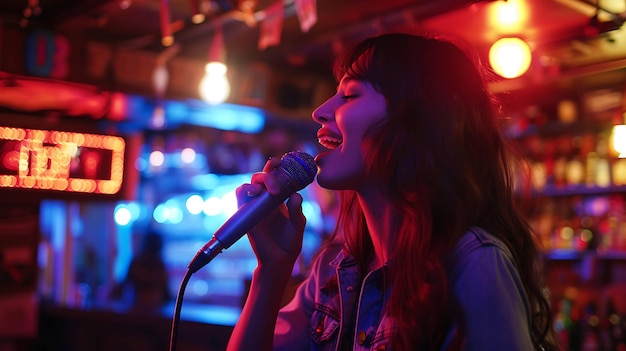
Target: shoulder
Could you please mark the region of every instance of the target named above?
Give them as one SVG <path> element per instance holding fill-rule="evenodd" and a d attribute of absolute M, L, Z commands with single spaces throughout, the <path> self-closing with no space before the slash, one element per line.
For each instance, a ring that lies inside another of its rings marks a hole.
<path fill-rule="evenodd" d="M 506 292 L 518 291 L 520 300 L 525 300 L 524 289 L 518 270 L 510 250 L 502 241 L 481 228 L 473 227 L 463 235 L 457 244 L 453 252 L 449 274 L 450 285 L 462 301 L 471 297 L 476 298 L 485 298 L 487 302 L 492 297 Z M 468 289 L 480 292 L 475 296 L 467 293 Z"/>
<path fill-rule="evenodd" d="M 458 241 L 453 251 L 453 258 L 460 259 L 472 254 L 476 250 L 483 248 L 493 248 L 505 255 L 512 258 L 510 251 L 502 241 L 487 231 L 479 227 L 471 227 Z"/>
<path fill-rule="evenodd" d="M 528 325 L 530 310 L 524 287 L 510 251 L 503 242 L 483 229 L 474 227 L 461 237 L 453 252 L 452 262 L 449 275 L 451 292 L 462 314 L 467 333 L 466 340 L 469 350 L 497 349 L 518 350 L 531 349 Z"/>
<path fill-rule="evenodd" d="M 452 267 L 449 277 L 451 289 L 455 299 L 464 311 L 475 310 L 476 314 L 484 314 L 486 310 L 494 308 L 510 312 L 511 309 L 518 309 L 518 317 L 525 317 L 529 311 L 526 293 L 519 273 L 510 251 L 503 242 L 484 230 L 479 228 L 473 227 L 463 236 L 455 248 Z"/>
<path fill-rule="evenodd" d="M 450 257 L 449 265 L 450 269 L 449 273 L 453 279 L 455 275 L 462 273 L 461 271 L 467 271 L 470 267 L 498 264 L 504 264 L 514 266 L 513 256 L 507 246 L 499 239 L 490 233 L 483 229 L 478 227 L 471 227 L 459 240 L 455 246 Z"/>

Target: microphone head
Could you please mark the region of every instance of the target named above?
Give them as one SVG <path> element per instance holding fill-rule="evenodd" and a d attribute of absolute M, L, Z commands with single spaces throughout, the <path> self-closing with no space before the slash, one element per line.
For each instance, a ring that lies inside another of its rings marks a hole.
<path fill-rule="evenodd" d="M 281 159 L 279 168 L 289 176 L 291 184 L 295 187 L 294 191 L 299 191 L 311 183 L 312 183 L 317 173 L 317 167 L 312 156 L 306 153 L 299 151 L 293 151 L 284 154 Z"/>

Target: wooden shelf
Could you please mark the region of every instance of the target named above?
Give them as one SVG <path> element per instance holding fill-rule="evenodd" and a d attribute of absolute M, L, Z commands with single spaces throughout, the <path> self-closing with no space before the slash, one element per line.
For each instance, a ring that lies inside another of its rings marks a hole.
<path fill-rule="evenodd" d="M 606 187 L 579 185 L 567 185 L 569 186 L 557 187 L 551 186 L 547 187 L 542 190 L 535 190 L 531 195 L 539 197 L 554 197 L 577 196 L 602 195 L 617 193 L 626 193 L 626 186 L 623 185 L 619 186 L 610 186 Z"/>
<path fill-rule="evenodd" d="M 626 251 L 616 250 L 600 251 L 602 252 L 594 251 L 582 251 L 571 249 L 552 249 L 554 250 L 549 250 L 542 253 L 544 257 L 550 260 L 560 261 L 573 260 L 579 260 L 587 258 L 593 258 L 603 260 L 613 260 L 617 261 L 626 260 Z"/>
<path fill-rule="evenodd" d="M 564 123 L 559 121 L 551 120 L 541 126 L 533 125 L 529 125 L 525 130 L 517 132 L 511 129 L 512 130 L 507 131 L 507 137 L 518 140 L 534 136 L 542 138 L 548 138 L 563 135 L 581 135 L 603 133 L 610 133 L 611 129 L 613 125 L 611 120 L 599 120 L 589 117 L 585 119 L 571 123 Z"/>

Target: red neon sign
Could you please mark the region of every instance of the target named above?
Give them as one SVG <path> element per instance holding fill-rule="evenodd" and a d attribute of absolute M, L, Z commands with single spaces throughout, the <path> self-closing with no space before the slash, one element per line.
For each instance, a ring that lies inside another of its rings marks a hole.
<path fill-rule="evenodd" d="M 0 188 L 42 189 L 71 192 L 102 194 L 117 194 L 123 182 L 125 141 L 122 137 L 69 132 L 0 127 Z"/>

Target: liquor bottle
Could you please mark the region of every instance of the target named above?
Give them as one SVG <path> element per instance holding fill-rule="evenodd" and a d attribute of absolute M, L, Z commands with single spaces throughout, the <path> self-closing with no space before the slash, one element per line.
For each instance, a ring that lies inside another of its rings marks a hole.
<path fill-rule="evenodd" d="M 583 138 L 583 145 L 580 152 L 584 155 L 585 159 L 586 172 L 585 173 L 585 182 L 586 186 L 591 187 L 596 186 L 596 178 L 598 159 L 598 155 L 596 151 L 597 143 L 595 134 L 586 134 Z"/>
<path fill-rule="evenodd" d="M 580 333 L 578 333 L 577 327 L 572 317 L 573 299 L 570 293 L 566 292 L 565 296 L 561 300 L 559 306 L 559 310 L 554 319 L 554 329 L 560 344 L 564 346 L 565 350 L 572 351 L 577 351 L 580 344 Z"/>
<path fill-rule="evenodd" d="M 614 160 L 612 167 L 612 176 L 613 182 L 615 186 L 626 186 L 626 158 L 619 158 Z"/>
<path fill-rule="evenodd" d="M 606 351 L 618 351 L 622 347 L 626 347 L 626 341 L 624 338 L 624 331 L 622 328 L 622 318 L 617 310 L 614 302 L 612 298 L 607 299 L 606 315 L 609 339 L 608 338 L 608 343 Z"/>
<path fill-rule="evenodd" d="M 590 250 L 595 250 L 598 244 L 598 239 L 595 235 L 595 230 L 594 226 L 593 217 L 588 215 L 585 215 L 580 218 L 580 225 L 577 231 L 578 245 L 578 249 L 581 251 Z"/>
<path fill-rule="evenodd" d="M 559 121 L 564 124 L 570 124 L 575 123 L 579 116 L 578 105 L 574 100 L 570 99 L 563 99 L 558 102 L 557 107 L 557 116 Z"/>
<path fill-rule="evenodd" d="M 581 351 L 596 351 L 600 350 L 600 340 L 599 325 L 600 323 L 595 304 L 591 302 L 585 307 L 582 324 Z"/>
<path fill-rule="evenodd" d="M 601 133 L 598 136 L 597 141 L 596 152 L 598 157 L 597 159 L 595 179 L 596 183 L 595 185 L 601 187 L 607 187 L 611 185 L 611 167 L 608 156 L 608 142 L 606 136 Z"/>
<path fill-rule="evenodd" d="M 556 187 L 565 187 L 568 183 L 567 177 L 568 165 L 568 161 L 571 154 L 572 144 L 571 146 L 570 138 L 564 136 L 556 139 L 556 156 L 554 160 L 554 178 Z"/>
<path fill-rule="evenodd" d="M 571 139 L 571 148 L 569 157 L 567 162 L 566 169 L 566 179 L 568 186 L 577 186 L 583 183 L 585 179 L 585 165 L 581 154 L 583 139 L 581 136 L 576 136 Z"/>

